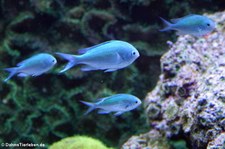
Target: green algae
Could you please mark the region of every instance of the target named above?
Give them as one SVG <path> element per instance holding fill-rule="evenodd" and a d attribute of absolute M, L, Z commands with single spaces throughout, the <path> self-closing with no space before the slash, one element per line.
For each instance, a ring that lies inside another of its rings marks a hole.
<path fill-rule="evenodd" d="M 173 120 L 177 117 L 179 110 L 179 109 L 178 105 L 174 102 L 173 101 L 169 103 L 168 104 L 168 105 L 165 111 L 165 118 L 169 120 Z"/>
<path fill-rule="evenodd" d="M 109 148 L 104 145 L 103 143 L 96 139 L 90 137 L 84 136 L 73 136 L 75 137 L 71 137 L 65 138 L 60 141 L 56 142 L 49 147 L 49 149 L 62 149 L 60 148 L 67 149 L 112 149 L 114 148 Z"/>
<path fill-rule="evenodd" d="M 175 149 L 188 149 L 187 144 L 184 140 L 178 140 L 174 141 L 171 141 L 169 142 L 172 148 Z"/>

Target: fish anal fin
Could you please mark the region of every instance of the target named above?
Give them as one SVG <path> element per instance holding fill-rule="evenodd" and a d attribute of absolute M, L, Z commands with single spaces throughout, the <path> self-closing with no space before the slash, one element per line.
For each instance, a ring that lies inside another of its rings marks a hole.
<path fill-rule="evenodd" d="M 40 73 L 36 73 L 31 76 L 35 77 L 38 76 L 44 73 L 42 72 L 38 72 Z"/>
<path fill-rule="evenodd" d="M 29 75 L 25 73 L 20 73 L 16 76 L 21 77 L 28 77 Z"/>
<path fill-rule="evenodd" d="M 112 111 L 108 111 L 101 109 L 99 111 L 98 109 L 98 114 L 107 114 L 111 112 Z"/>
<path fill-rule="evenodd" d="M 120 112 L 116 112 L 114 115 L 114 116 L 118 116 L 124 113 L 125 112 L 118 111 Z"/>
<path fill-rule="evenodd" d="M 81 71 L 88 71 L 97 70 L 97 68 L 92 67 L 88 65 L 84 65 L 86 66 L 82 66 Z"/>
<path fill-rule="evenodd" d="M 116 69 L 115 69 L 111 68 L 113 69 L 108 69 L 103 72 L 112 72 L 118 70 Z"/>

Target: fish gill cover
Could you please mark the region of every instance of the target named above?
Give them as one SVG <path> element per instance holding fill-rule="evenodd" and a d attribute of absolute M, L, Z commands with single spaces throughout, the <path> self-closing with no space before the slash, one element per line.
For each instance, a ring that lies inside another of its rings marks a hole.
<path fill-rule="evenodd" d="M 6 84 L 2 82 L 7 75 L 1 72 L 0 97 L 1 101 L 0 106 L 0 142 L 10 142 L 15 143 L 22 142 L 26 142 L 51 144 L 56 141 L 75 134 L 83 134 L 97 137 L 107 144 L 113 146 L 119 146 L 132 134 L 142 132 L 147 129 L 143 108 L 118 118 L 92 115 L 83 118 L 82 114 L 85 110 L 83 105 L 78 102 L 78 100 L 89 100 L 111 95 L 120 92 L 132 93 L 140 98 L 144 98 L 147 91 L 153 88 L 160 72 L 159 61 L 160 56 L 165 52 L 166 40 L 175 38 L 169 34 L 161 34 L 157 31 L 160 30 L 158 16 L 169 18 L 175 18 L 178 14 L 201 13 L 207 11 L 220 11 L 223 7 L 222 2 L 209 0 L 202 2 L 189 1 L 180 3 L 174 0 L 166 0 L 162 1 L 148 0 L 144 1 L 140 0 L 117 0 L 113 1 L 95 0 L 17 0 L 0 0 L 0 62 L 1 68 L 5 68 L 15 65 L 20 61 L 37 53 L 45 52 L 50 53 L 57 52 L 76 53 L 78 49 L 95 45 L 107 40 L 118 39 L 130 42 L 140 51 L 142 58 L 126 69 L 109 74 L 104 74 L 100 72 L 90 73 L 83 73 L 78 69 L 74 69 L 62 75 L 57 75 L 61 67 L 56 67 L 52 72 L 42 77 L 24 79 L 16 78 Z M 201 4 L 202 8 L 198 8 Z"/>

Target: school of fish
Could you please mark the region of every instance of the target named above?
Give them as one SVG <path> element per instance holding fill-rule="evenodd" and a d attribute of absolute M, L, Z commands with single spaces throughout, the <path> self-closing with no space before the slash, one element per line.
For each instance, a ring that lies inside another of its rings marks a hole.
<path fill-rule="evenodd" d="M 105 72 L 111 72 L 127 67 L 133 63 L 140 55 L 138 51 L 134 46 L 127 42 L 119 40 L 111 40 L 94 46 L 78 50 L 78 55 L 62 53 L 58 52 L 54 53 L 63 59 L 68 61 L 67 65 L 59 72 L 62 73 L 68 70 L 77 65 L 82 65 L 81 71 L 85 71 L 102 70 Z M 195 14 L 191 14 L 183 17 L 175 19 L 171 19 L 171 23 L 160 17 L 166 26 L 165 28 L 160 30 L 162 32 L 172 30 L 176 30 L 178 35 L 183 35 L 188 34 L 197 37 L 204 37 L 211 33 L 216 27 L 216 23 L 212 20 L 205 16 Z M 97 102 L 93 103 L 84 101 L 79 101 L 90 108 L 84 114 L 84 116 L 95 109 L 99 109 L 97 114 L 107 114 L 113 112 L 115 116 L 119 116 L 125 112 L 130 111 L 138 107 L 142 103 L 140 99 L 130 94 L 116 94 L 111 96 L 98 99 Z M 18 63 L 16 67 L 8 68 L 3 69 L 9 72 L 9 76 L 4 80 L 6 82 L 14 76 L 17 75 L 18 77 L 39 76 L 47 72 L 56 65 L 57 61 L 53 55 L 46 53 L 40 53 Z"/>

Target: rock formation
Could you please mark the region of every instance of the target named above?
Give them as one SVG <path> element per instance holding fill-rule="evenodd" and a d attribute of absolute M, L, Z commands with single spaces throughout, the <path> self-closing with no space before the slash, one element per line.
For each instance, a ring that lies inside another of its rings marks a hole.
<path fill-rule="evenodd" d="M 225 11 L 208 16 L 217 22 L 217 29 L 207 37 L 203 38 L 197 38 L 189 36 L 190 35 L 180 36 L 175 43 L 167 42 L 170 47 L 168 52 L 161 57 L 161 74 L 158 82 L 154 90 L 147 94 L 145 101 L 145 108 L 148 119 L 150 130 L 148 133 L 130 138 L 123 146 L 124 149 L 133 148 L 164 148 L 162 149 L 171 148 L 171 141 L 181 140 L 185 141 L 183 147 L 186 148 L 198 149 L 205 148 L 225 148 L 225 136 L 224 134 L 225 126 L 225 49 Z"/>

